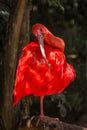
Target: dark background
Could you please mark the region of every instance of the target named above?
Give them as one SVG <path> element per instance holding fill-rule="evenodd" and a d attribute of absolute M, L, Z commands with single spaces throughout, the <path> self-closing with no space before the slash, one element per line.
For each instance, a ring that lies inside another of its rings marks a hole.
<path fill-rule="evenodd" d="M 40 0 L 30 0 L 28 3 L 27 7 L 29 10 L 29 24 L 30 30 L 29 32 L 30 40 L 34 39 L 31 33 L 31 28 L 33 24 L 37 23 L 41 23 L 45 25 L 54 34 L 64 39 L 66 47 L 65 48 L 65 54 L 68 62 L 72 64 L 74 66 L 76 73 L 76 78 L 74 82 L 69 85 L 69 86 L 62 94 L 58 95 L 58 94 L 46 97 L 44 103 L 45 103 L 44 107 L 45 113 L 51 116 L 58 117 L 62 120 L 69 122 L 76 123 L 80 122 L 81 124 L 81 118 L 85 117 L 85 121 L 83 118 L 82 122 L 87 123 L 87 117 L 86 119 L 87 111 L 87 56 L 87 6 L 87 0 Z M 3 78 L 3 55 L 4 51 L 3 50 L 4 46 L 6 46 L 6 42 L 3 42 L 5 38 L 6 34 L 8 30 L 9 20 L 10 15 L 13 13 L 11 12 L 12 8 L 15 8 L 15 1 L 9 0 L 1 0 L 0 3 L 0 82 L 0 86 L 2 86 Z M 32 102 L 30 105 L 30 115 L 37 114 L 39 113 L 39 103 L 38 98 L 32 100 L 32 98 L 31 97 Z M 21 49 L 18 54 L 19 56 L 21 51 Z M 19 36 L 23 39 L 22 35 Z M 2 91 L 0 91 L 0 92 L 2 96 Z"/>

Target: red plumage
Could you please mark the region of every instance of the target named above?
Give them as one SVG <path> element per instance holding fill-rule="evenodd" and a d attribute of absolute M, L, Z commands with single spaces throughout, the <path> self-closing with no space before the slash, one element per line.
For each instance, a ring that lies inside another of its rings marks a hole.
<path fill-rule="evenodd" d="M 24 48 L 22 52 L 22 54 L 20 58 L 17 70 L 16 77 L 14 92 L 14 105 L 23 97 L 32 94 L 36 96 L 44 96 L 49 94 L 53 94 L 62 92 L 69 84 L 70 82 L 74 80 L 75 76 L 74 68 L 69 64 L 66 61 L 64 53 L 59 50 L 60 49 L 53 48 L 50 46 L 46 44 L 45 45 L 45 50 L 47 58 L 51 66 L 52 67 L 48 68 L 47 64 L 46 64 L 40 51 L 39 45 L 37 40 L 34 40 L 25 47 Z"/>
<path fill-rule="evenodd" d="M 51 120 L 55 120 L 55 119 L 44 116 L 43 107 L 43 97 L 47 95 L 53 94 L 60 93 L 69 85 L 71 81 L 74 81 L 76 75 L 74 69 L 71 65 L 67 63 L 64 53 L 65 44 L 63 40 L 60 38 L 53 35 L 44 25 L 40 24 L 35 24 L 32 28 L 32 32 L 36 37 L 36 39 L 29 43 L 23 48 L 21 56 L 19 60 L 18 66 L 17 68 L 15 84 L 13 92 L 13 105 L 16 105 L 21 98 L 26 96 L 29 95 L 40 96 L 40 116 L 36 124 L 37 127 L 38 125 L 40 120 L 43 119 Z"/>
<path fill-rule="evenodd" d="M 19 62 L 16 74 L 16 79 L 13 94 L 13 105 L 17 104 L 18 102 L 21 98 L 31 94 L 35 96 L 43 96 L 53 94 L 60 93 L 69 85 L 71 81 L 74 81 L 76 75 L 73 67 L 69 64 L 67 62 L 63 51 L 65 46 L 64 42 L 61 38 L 57 37 L 54 36 L 44 25 L 40 24 L 35 24 L 32 31 L 33 33 L 36 37 L 36 39 L 29 43 L 23 48 L 21 56 L 19 60 Z M 44 48 L 46 56 L 42 56 L 45 55 L 41 53 L 40 49 L 40 45 L 41 39 L 39 39 L 40 41 L 39 43 L 38 39 L 38 35 L 41 37 L 44 42 Z M 43 110 L 41 110 L 41 115 L 43 115 Z M 43 104 L 41 107 L 41 109 L 43 109 Z M 50 64 L 50 68 L 49 66 L 48 64 Z M 41 100 L 41 105 L 42 103 L 42 101 Z"/>

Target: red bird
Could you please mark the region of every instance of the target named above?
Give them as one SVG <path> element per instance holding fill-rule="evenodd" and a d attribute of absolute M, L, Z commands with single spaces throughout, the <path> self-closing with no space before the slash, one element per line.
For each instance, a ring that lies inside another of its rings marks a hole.
<path fill-rule="evenodd" d="M 40 96 L 40 117 L 44 117 L 43 108 L 43 97 L 47 95 L 53 94 L 60 93 L 69 85 L 71 81 L 74 81 L 76 75 L 74 69 L 71 65 L 66 62 L 66 59 L 64 53 L 64 49 L 65 45 L 64 41 L 60 38 L 53 35 L 44 25 L 38 23 L 32 26 L 32 33 L 35 35 L 36 39 L 26 45 L 23 49 L 19 62 L 16 74 L 16 79 L 13 94 L 13 105 L 16 105 L 21 98 L 31 94 L 35 96 Z"/>

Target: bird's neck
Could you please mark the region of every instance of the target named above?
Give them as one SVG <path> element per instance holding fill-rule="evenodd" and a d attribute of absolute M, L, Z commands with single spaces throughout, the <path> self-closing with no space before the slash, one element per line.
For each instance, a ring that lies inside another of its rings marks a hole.
<path fill-rule="evenodd" d="M 65 45 L 64 41 L 60 38 L 55 36 L 51 33 L 49 32 L 46 36 L 44 40 L 46 41 L 46 43 L 56 48 L 58 48 L 62 51 L 64 51 Z"/>

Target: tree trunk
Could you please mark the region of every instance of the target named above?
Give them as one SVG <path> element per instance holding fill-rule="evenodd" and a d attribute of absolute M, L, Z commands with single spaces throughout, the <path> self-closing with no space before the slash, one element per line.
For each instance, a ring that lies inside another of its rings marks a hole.
<path fill-rule="evenodd" d="M 30 14 L 31 8 L 28 6 L 25 10 L 24 17 L 22 25 L 20 37 L 18 51 L 18 60 L 19 58 L 21 53 L 24 46 L 29 42 L 30 38 Z M 23 98 L 21 102 L 23 103 L 21 103 L 22 105 L 20 112 L 21 110 L 21 119 L 25 119 L 29 118 L 29 116 L 30 110 L 29 112 L 30 105 L 30 101 L 28 96 L 24 98 Z"/>
<path fill-rule="evenodd" d="M 29 42 L 30 38 L 30 11 L 29 7 L 26 7 L 23 20 L 21 31 L 20 35 L 19 46 L 19 54 L 20 54 L 23 47 Z"/>
<path fill-rule="evenodd" d="M 20 34 L 21 26 L 23 18 L 25 8 L 27 0 L 18 0 L 16 3 L 16 4 L 13 16 L 10 18 L 11 24 L 10 23 L 9 28 L 7 36 L 5 41 L 6 43 L 5 42 L 4 55 L 4 75 L 3 92 L 3 97 L 2 112 L 1 114 L 3 122 L 4 122 L 5 129 L 8 130 L 12 130 L 13 128 L 13 121 L 14 117 L 12 103 L 12 97 L 14 81 L 15 73 L 16 63 L 17 59 L 17 55 L 18 43 Z"/>

